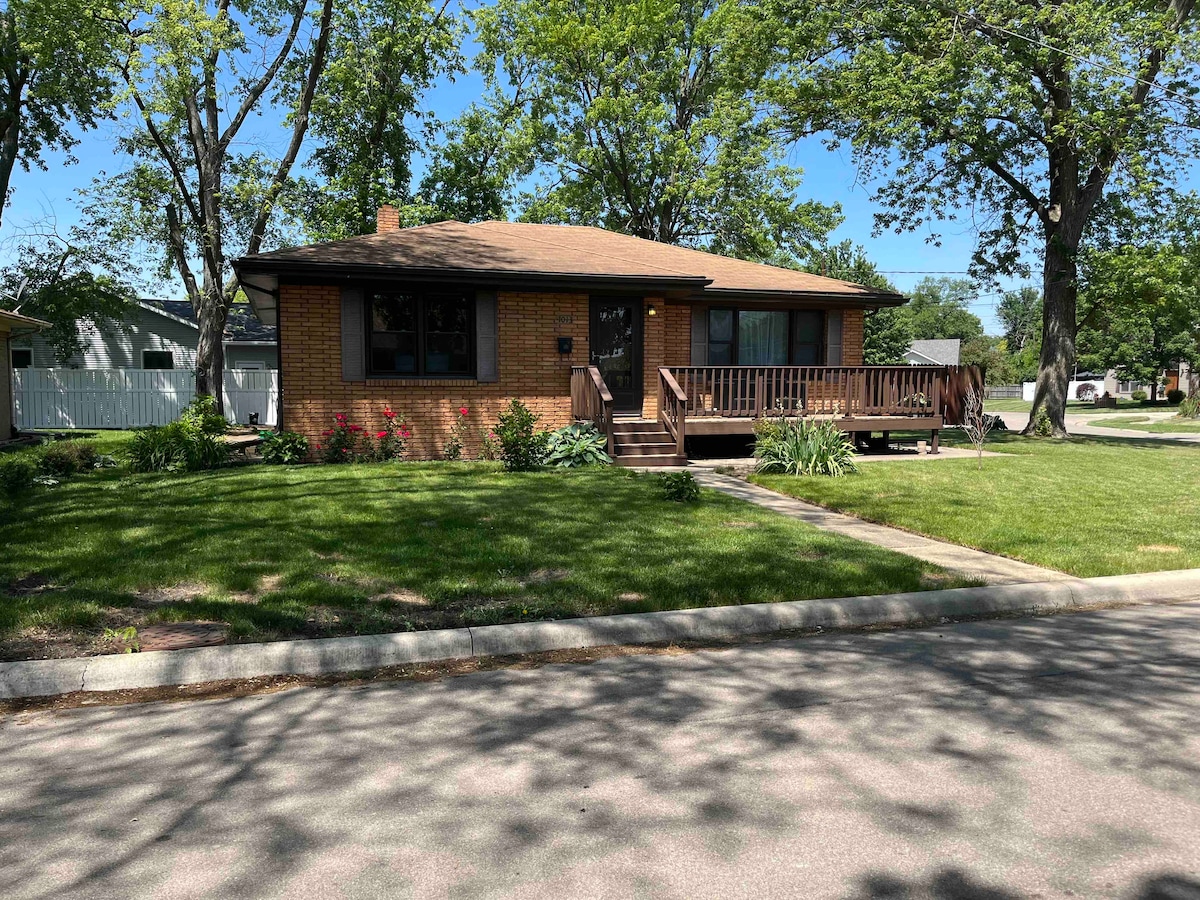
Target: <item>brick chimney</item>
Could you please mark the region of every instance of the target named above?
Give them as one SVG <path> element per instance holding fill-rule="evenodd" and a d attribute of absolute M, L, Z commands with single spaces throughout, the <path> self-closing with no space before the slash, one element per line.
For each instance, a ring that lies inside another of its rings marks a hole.
<path fill-rule="evenodd" d="M 377 210 L 376 233 L 382 233 L 396 231 L 400 230 L 399 212 L 396 207 L 389 205 L 383 205 Z"/>

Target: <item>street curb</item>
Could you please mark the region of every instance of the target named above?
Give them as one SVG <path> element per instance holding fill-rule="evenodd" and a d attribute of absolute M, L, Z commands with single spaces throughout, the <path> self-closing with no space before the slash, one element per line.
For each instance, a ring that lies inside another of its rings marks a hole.
<path fill-rule="evenodd" d="M 1060 581 L 998 585 L 884 595 L 704 608 L 380 635 L 236 645 L 83 658 L 0 663 L 0 699 L 170 686 L 281 675 L 323 675 L 426 662 L 618 645 L 715 640 L 790 631 L 912 625 L 950 619 L 1097 609 L 1110 606 L 1177 602 L 1200 599 L 1200 569 Z"/>

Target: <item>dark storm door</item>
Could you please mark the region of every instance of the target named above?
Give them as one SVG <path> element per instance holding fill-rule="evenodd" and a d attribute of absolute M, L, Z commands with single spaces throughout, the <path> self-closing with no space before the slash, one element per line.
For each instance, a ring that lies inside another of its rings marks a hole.
<path fill-rule="evenodd" d="M 631 300 L 593 299 L 590 308 L 590 363 L 598 368 L 613 397 L 615 410 L 619 412 L 640 412 L 642 404 L 642 304 L 640 299 Z"/>

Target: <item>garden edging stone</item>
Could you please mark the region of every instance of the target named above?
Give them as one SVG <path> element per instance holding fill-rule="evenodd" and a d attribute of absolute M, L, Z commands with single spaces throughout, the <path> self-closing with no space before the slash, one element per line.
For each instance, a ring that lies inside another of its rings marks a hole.
<path fill-rule="evenodd" d="M 948 619 L 1077 611 L 1120 605 L 1179 602 L 1200 599 L 1200 568 L 1169 572 L 1000 585 L 884 595 L 716 607 L 391 634 L 223 646 L 82 658 L 0 662 L 0 699 L 171 686 L 282 675 L 324 675 L 439 661 L 618 645 L 716 640 L 791 631 L 915 625 Z"/>

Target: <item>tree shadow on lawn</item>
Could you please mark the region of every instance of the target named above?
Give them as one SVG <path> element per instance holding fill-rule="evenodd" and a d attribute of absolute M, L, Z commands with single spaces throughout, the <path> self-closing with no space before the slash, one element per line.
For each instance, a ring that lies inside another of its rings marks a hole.
<path fill-rule="evenodd" d="M 965 583 L 916 560 L 822 532 L 711 492 L 697 505 L 666 502 L 651 477 L 611 470 L 506 474 L 465 464 L 243 470 L 121 483 L 77 480 L 58 495 L 37 495 L 17 519 L 0 528 L 0 538 L 12 552 L 0 565 L 0 584 L 35 571 L 62 588 L 8 603 L 7 627 L 36 618 L 87 619 L 99 606 L 144 608 L 145 621 L 197 618 L 230 622 L 235 636 L 319 635 L 467 624 L 928 589 Z M 198 587 L 185 602 L 146 602 L 147 590 L 192 584 Z"/>
<path fill-rule="evenodd" d="M 779 893 L 813 896 L 807 877 L 826 887 L 823 897 L 1014 898 L 1073 895 L 1165 900 L 1197 864 L 1200 777 L 1191 730 L 1200 683 L 1200 653 L 1171 610 L 1129 612 L 778 642 L 675 656 L 641 656 L 522 671 L 502 670 L 433 682 L 299 690 L 219 701 L 92 709 L 0 722 L 0 894 L 34 898 L 83 893 L 123 897 L 165 890 L 178 867 L 201 865 L 190 892 L 197 896 L 240 896 L 328 883 L 347 893 L 391 883 L 420 894 L 520 893 L 520 887 L 562 897 L 605 884 L 613 895 L 731 894 L 750 877 Z M 1028 894 L 1011 886 L 1018 878 L 1043 888 Z"/>

